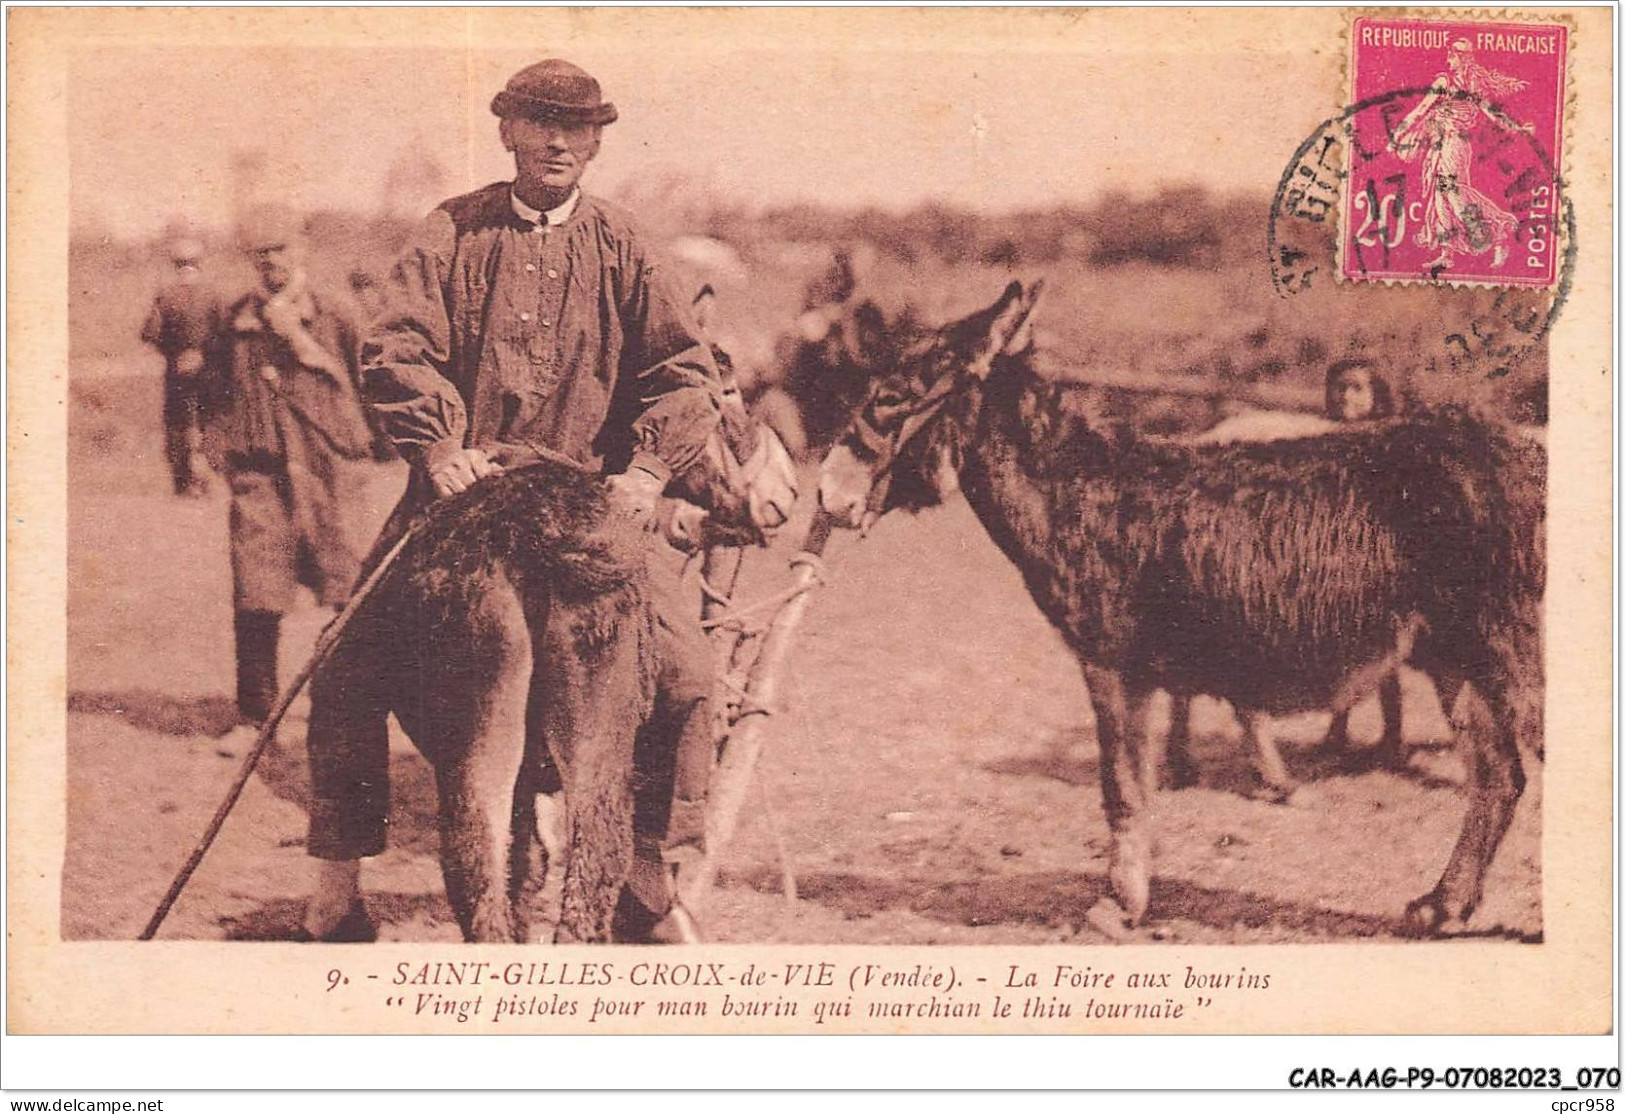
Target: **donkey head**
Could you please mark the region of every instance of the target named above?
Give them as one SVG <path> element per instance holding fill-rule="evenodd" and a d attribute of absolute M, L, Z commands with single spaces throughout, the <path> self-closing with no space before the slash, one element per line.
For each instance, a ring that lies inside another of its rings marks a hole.
<path fill-rule="evenodd" d="M 671 493 L 710 512 L 705 527 L 706 542 L 725 544 L 758 544 L 788 519 L 798 495 L 796 467 L 776 432 L 748 414 L 736 380 L 729 370 L 724 374 L 719 402 L 721 413 L 720 426 L 695 464 L 674 479 Z"/>
<path fill-rule="evenodd" d="M 1026 287 L 1012 281 L 995 304 L 938 330 L 903 356 L 896 367 L 876 380 L 822 467 L 819 492 L 822 507 L 840 524 L 856 527 L 895 508 L 914 510 L 940 502 L 956 482 L 960 441 L 974 423 L 989 378 L 1010 371 L 1013 363 L 1024 363 L 1032 345 L 1032 317 L 1043 288 L 1040 280 Z"/>

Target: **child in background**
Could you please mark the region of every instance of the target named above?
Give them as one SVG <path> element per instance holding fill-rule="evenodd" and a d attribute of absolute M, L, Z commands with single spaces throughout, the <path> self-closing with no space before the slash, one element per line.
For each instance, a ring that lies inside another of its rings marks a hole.
<path fill-rule="evenodd" d="M 1334 421 L 1347 422 L 1383 419 L 1395 413 L 1392 390 L 1387 380 L 1363 358 L 1351 358 L 1337 361 L 1328 368 L 1325 385 L 1326 415 Z M 1389 768 L 1397 768 L 1403 763 L 1403 750 L 1401 714 L 1402 702 L 1400 680 L 1397 670 L 1384 677 L 1378 692 L 1383 716 L 1383 731 L 1376 755 L 1378 763 Z M 1349 713 L 1345 711 L 1334 716 L 1325 745 L 1332 750 L 1346 750 L 1348 746 L 1347 728 Z"/>

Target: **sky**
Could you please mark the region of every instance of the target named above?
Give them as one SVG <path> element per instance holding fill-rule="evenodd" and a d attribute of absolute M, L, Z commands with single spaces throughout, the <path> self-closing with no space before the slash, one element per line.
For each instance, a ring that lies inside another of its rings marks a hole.
<path fill-rule="evenodd" d="M 229 221 L 235 152 L 263 151 L 267 188 L 300 205 L 364 210 L 379 206 L 389 168 L 404 151 L 420 151 L 447 171 L 447 196 L 507 176 L 512 168 L 497 139 L 489 98 L 516 69 L 550 54 L 563 54 L 592 71 L 621 111 L 588 178 L 588 187 L 611 196 L 673 176 L 752 206 L 804 201 L 903 208 L 930 199 L 993 211 L 1090 199 L 1111 188 L 1144 194 L 1168 182 L 1199 183 L 1223 192 L 1271 190 L 1298 143 L 1335 107 L 1336 54 L 1276 53 L 1268 43 L 1208 43 L 1177 35 L 1120 43 L 1104 37 L 1043 35 L 988 44 L 970 36 L 914 42 L 894 36 L 874 42 L 754 41 L 744 35 L 698 48 L 692 40 L 622 32 L 614 36 L 571 35 L 564 44 L 489 45 L 301 45 L 88 43 L 72 51 L 67 86 L 71 213 L 74 227 L 143 236 L 181 215 L 205 226 Z"/>

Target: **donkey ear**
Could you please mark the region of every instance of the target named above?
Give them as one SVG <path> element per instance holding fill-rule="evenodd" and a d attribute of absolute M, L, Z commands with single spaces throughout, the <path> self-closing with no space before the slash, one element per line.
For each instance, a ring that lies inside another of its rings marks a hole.
<path fill-rule="evenodd" d="M 1027 287 L 1025 295 L 1021 300 L 1021 314 L 1019 322 L 1002 349 L 1005 354 L 1014 356 L 1029 352 L 1035 347 L 1034 325 L 1037 309 L 1045 288 L 1044 279 L 1035 280 Z"/>
<path fill-rule="evenodd" d="M 987 310 L 987 346 L 969 368 L 971 375 L 984 380 L 990 373 L 994 362 L 998 356 L 1010 350 L 1008 346 L 1020 334 L 1032 308 L 1033 296 L 1017 281 L 1012 281 L 998 300 Z"/>
<path fill-rule="evenodd" d="M 994 353 L 1000 352 L 1019 328 L 1026 313 L 1027 296 L 1020 282 L 1012 280 L 991 308 L 992 316 L 987 325 L 990 344 L 988 351 Z"/>

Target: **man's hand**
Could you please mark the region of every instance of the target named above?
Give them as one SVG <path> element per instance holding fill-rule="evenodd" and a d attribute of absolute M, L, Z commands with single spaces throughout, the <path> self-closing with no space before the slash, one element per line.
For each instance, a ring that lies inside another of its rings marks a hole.
<path fill-rule="evenodd" d="M 429 469 L 429 477 L 437 498 L 443 498 L 462 492 L 479 480 L 503 472 L 502 467 L 494 462 L 480 448 L 467 448 L 446 456 Z"/>
<path fill-rule="evenodd" d="M 634 467 L 623 473 L 610 476 L 607 481 L 609 503 L 612 511 L 630 515 L 641 522 L 651 520 L 656 508 L 658 498 L 665 485 L 661 478 L 640 468 Z"/>
<path fill-rule="evenodd" d="M 671 499 L 658 507 L 660 531 L 668 544 L 684 553 L 696 553 L 702 548 L 707 514 L 702 508 L 680 499 Z"/>
<path fill-rule="evenodd" d="M 261 313 L 266 323 L 272 330 L 285 339 L 292 340 L 299 334 L 304 332 L 304 323 L 299 309 L 293 298 L 272 297 L 263 303 Z"/>
<path fill-rule="evenodd" d="M 175 360 L 175 369 L 178 374 L 188 376 L 195 376 L 203 367 L 203 357 L 201 351 L 195 348 L 188 348 L 178 354 Z"/>
<path fill-rule="evenodd" d="M 307 328 L 296 299 L 284 292 L 267 300 L 262 306 L 261 314 L 272 331 L 286 342 L 297 361 L 305 367 L 325 371 L 337 378 L 342 366 L 336 359 Z"/>

